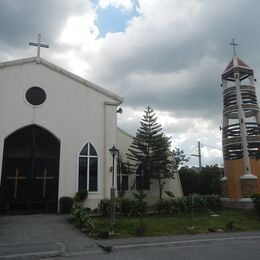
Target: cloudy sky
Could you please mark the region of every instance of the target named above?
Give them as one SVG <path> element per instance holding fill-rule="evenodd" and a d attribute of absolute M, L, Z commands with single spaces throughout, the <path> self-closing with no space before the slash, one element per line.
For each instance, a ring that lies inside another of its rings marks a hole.
<path fill-rule="evenodd" d="M 260 4 L 258 0 L 113 0 L 0 0 L 0 61 L 12 60 L 36 55 L 36 49 L 28 45 L 28 41 L 36 41 L 38 32 L 42 33 L 42 41 L 50 45 L 50 49 L 41 49 L 42 57 L 83 77 L 123 97 L 123 114 L 118 115 L 118 123 L 121 128 L 134 135 L 138 127 L 144 108 L 149 105 L 153 107 L 166 134 L 172 137 L 172 144 L 184 150 L 186 154 L 196 153 L 197 142 L 221 148 L 221 134 L 219 127 L 222 123 L 222 102 L 221 75 L 233 54 L 229 41 L 234 37 L 239 44 L 236 52 L 246 63 L 255 69 L 256 79 L 260 73 L 260 25 L 259 20 Z M 222 164 L 222 151 L 204 146 L 202 150 L 202 164 Z M 190 161 L 190 165 L 198 165 L 197 158 L 193 157 Z"/>

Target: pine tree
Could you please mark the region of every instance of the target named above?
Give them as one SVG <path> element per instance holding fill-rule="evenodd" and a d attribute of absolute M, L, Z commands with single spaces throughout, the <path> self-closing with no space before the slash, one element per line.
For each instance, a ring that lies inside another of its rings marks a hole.
<path fill-rule="evenodd" d="M 154 179 L 158 180 L 159 190 L 159 197 L 161 200 L 163 188 L 165 184 L 166 179 L 170 179 L 174 178 L 174 161 L 172 155 L 170 151 L 170 138 L 166 137 L 161 131 L 162 131 L 161 125 L 156 122 L 157 120 L 156 114 L 151 107 L 148 106 L 144 111 L 145 114 L 143 116 L 140 123 L 140 127 L 137 132 L 129 149 L 129 153 L 126 155 L 131 162 L 131 166 L 132 172 L 141 166 L 143 171 L 143 176 L 149 179 Z M 141 187 L 142 190 L 145 187 Z"/>

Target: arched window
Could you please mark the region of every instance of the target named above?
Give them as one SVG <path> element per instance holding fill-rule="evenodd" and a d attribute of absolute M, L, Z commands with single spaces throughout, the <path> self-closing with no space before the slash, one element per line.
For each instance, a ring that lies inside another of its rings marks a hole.
<path fill-rule="evenodd" d="M 145 168 L 142 164 L 140 164 L 137 169 L 136 172 L 136 189 L 139 190 L 150 190 L 150 179 Z"/>
<path fill-rule="evenodd" d="M 80 155 L 79 156 L 79 173 L 78 190 L 83 189 L 85 189 L 91 192 L 98 191 L 98 157 L 95 149 L 92 144 L 88 143 L 87 143 L 81 151 Z"/>

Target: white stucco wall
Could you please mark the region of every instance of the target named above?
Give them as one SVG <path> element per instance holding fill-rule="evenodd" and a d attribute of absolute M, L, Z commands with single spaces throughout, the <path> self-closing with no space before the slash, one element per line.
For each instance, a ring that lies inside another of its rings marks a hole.
<path fill-rule="evenodd" d="M 98 192 L 89 193 L 88 204 L 93 208 L 97 204 L 98 200 L 107 196 L 108 184 L 110 176 L 107 172 L 112 163 L 111 156 L 107 150 L 114 144 L 116 145 L 116 109 L 115 100 L 59 73 L 41 64 L 30 63 L 10 67 L 0 68 L 0 120 L 1 124 L 0 131 L 0 165 L 2 165 L 3 149 L 4 141 L 6 137 L 18 129 L 31 124 L 35 124 L 44 128 L 57 137 L 60 141 L 60 155 L 59 186 L 58 197 L 67 196 L 73 197 L 77 191 L 78 181 L 78 156 L 81 150 L 87 142 L 91 142 L 95 148 L 99 157 L 98 164 Z M 33 86 L 38 86 L 45 90 L 47 98 L 44 104 L 38 107 L 34 107 L 27 103 L 25 96 L 26 90 Z"/>

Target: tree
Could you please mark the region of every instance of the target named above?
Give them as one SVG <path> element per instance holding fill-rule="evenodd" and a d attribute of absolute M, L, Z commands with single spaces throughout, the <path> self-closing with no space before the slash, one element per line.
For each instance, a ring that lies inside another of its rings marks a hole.
<path fill-rule="evenodd" d="M 179 170 L 179 174 L 182 185 L 184 195 L 189 195 L 194 193 L 201 194 L 221 194 L 220 184 L 220 180 L 223 174 L 218 166 L 216 165 L 212 166 L 211 164 L 211 166 L 207 166 L 202 168 L 201 172 L 197 172 L 194 168 L 183 167 Z"/>
<path fill-rule="evenodd" d="M 178 149 L 180 148 L 175 148 L 177 149 L 173 150 L 173 154 L 175 159 L 175 163 L 176 169 L 179 169 L 181 165 L 182 167 L 184 163 L 189 161 L 190 158 L 188 157 L 186 157 L 186 155 L 183 150 Z"/>
<path fill-rule="evenodd" d="M 156 122 L 158 117 L 155 117 L 155 113 L 152 108 L 148 106 L 144 111 L 143 117 L 140 123 L 140 127 L 137 131 L 136 136 L 135 136 L 127 154 L 128 159 L 131 161 L 131 165 L 132 171 L 135 171 L 141 167 L 142 172 L 144 178 L 153 179 L 157 179 L 159 187 L 159 198 L 161 198 L 164 185 L 165 185 L 165 180 L 174 178 L 174 161 L 172 155 L 170 151 L 170 138 L 166 137 L 161 131 L 162 131 L 161 125 Z M 144 187 L 138 187 L 142 189 Z"/>

